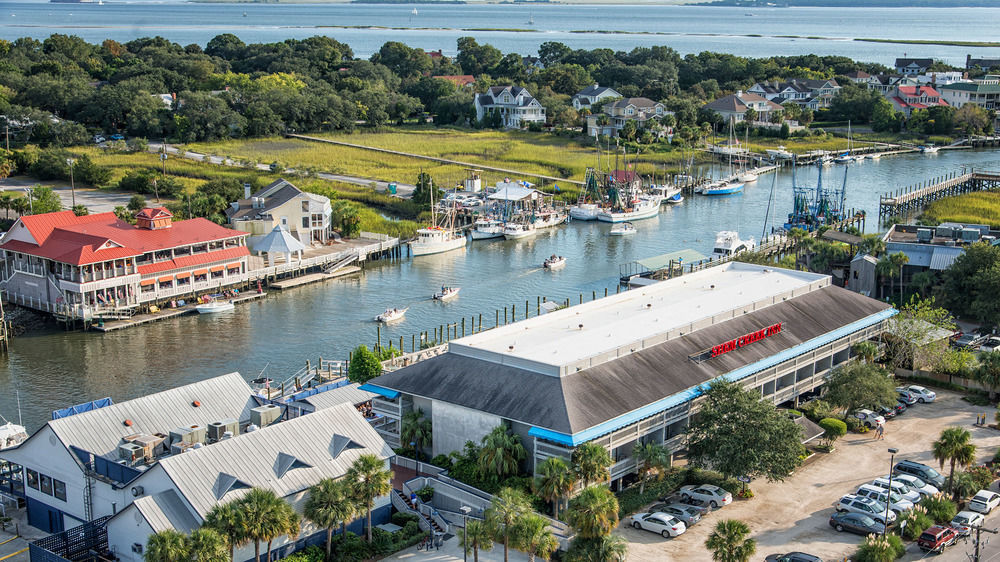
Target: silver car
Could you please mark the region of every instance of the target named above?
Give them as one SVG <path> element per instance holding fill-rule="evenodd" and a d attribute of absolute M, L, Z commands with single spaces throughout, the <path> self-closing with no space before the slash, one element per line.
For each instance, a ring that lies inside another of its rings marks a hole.
<path fill-rule="evenodd" d="M 849 494 L 842 497 L 835 505 L 837 512 L 848 512 L 859 513 L 870 517 L 880 522 L 891 524 L 895 522 L 896 518 L 896 513 L 890 510 L 887 512 L 886 505 L 874 500 L 852 494 Z"/>
<path fill-rule="evenodd" d="M 651 513 L 663 513 L 680 520 L 688 527 L 692 526 L 701 520 L 703 509 L 690 505 L 675 503 L 677 504 L 658 504 L 653 506 L 649 511 Z"/>
<path fill-rule="evenodd" d="M 910 490 L 918 492 L 921 498 L 938 494 L 941 491 L 936 487 L 928 483 L 916 476 L 908 474 L 896 474 L 892 476 L 894 481 L 899 481 L 905 484 Z M 882 478 L 888 480 L 889 474 Z"/>

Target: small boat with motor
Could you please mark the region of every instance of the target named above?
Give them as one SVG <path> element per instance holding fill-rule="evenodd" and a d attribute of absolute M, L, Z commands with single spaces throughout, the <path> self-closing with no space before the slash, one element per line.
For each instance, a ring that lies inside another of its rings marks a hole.
<path fill-rule="evenodd" d="M 217 300 L 213 300 L 202 304 L 196 305 L 195 308 L 199 314 L 211 314 L 225 312 L 234 310 L 234 305 L 231 301 Z"/>
<path fill-rule="evenodd" d="M 722 231 L 718 233 L 711 257 L 715 259 L 731 258 L 744 252 L 754 251 L 756 244 L 752 237 L 745 240 L 740 240 L 738 232 L 733 231 Z"/>
<path fill-rule="evenodd" d="M 375 321 L 385 323 L 387 324 L 403 320 L 409 307 L 401 309 L 395 308 L 387 309 L 381 314 L 375 317 Z"/>
<path fill-rule="evenodd" d="M 612 236 L 624 236 L 636 234 L 636 230 L 633 224 L 629 222 L 625 222 L 616 224 L 612 227 L 609 234 Z"/>
<path fill-rule="evenodd" d="M 434 294 L 433 297 L 435 300 L 444 301 L 448 301 L 453 299 L 457 297 L 461 288 L 459 287 L 454 287 L 442 286 L 440 291 Z"/>
<path fill-rule="evenodd" d="M 932 145 L 926 145 L 920 147 L 920 152 L 926 154 L 933 154 L 938 152 L 940 147 Z"/>
<path fill-rule="evenodd" d="M 0 451 L 18 446 L 28 438 L 25 427 L 8 421 L 0 415 L 0 420 L 6 423 L 0 426 Z"/>
<path fill-rule="evenodd" d="M 736 180 L 735 178 L 731 178 L 710 184 L 702 188 L 701 195 L 712 196 L 727 195 L 741 192 L 743 189 L 745 184 Z"/>
<path fill-rule="evenodd" d="M 475 221 L 473 230 L 471 232 L 471 236 L 473 240 L 500 238 L 504 238 L 504 221 L 492 218 L 480 218 Z"/>
<path fill-rule="evenodd" d="M 773 160 L 785 160 L 792 159 L 794 155 L 783 146 L 779 146 L 775 149 L 766 149 L 765 151 L 768 156 Z"/>
<path fill-rule="evenodd" d="M 881 153 L 870 153 L 865 156 L 866 159 L 871 160 L 879 160 L 881 156 Z"/>
<path fill-rule="evenodd" d="M 506 239 L 513 240 L 531 237 L 537 235 L 537 229 L 531 224 L 509 223 L 505 226 L 503 234 Z"/>
<path fill-rule="evenodd" d="M 685 198 L 681 193 L 677 193 L 674 195 L 666 199 L 666 203 L 673 205 L 679 204 L 683 202 Z"/>
<path fill-rule="evenodd" d="M 562 256 L 558 256 L 554 254 L 543 262 L 543 267 L 550 270 L 556 270 L 564 268 L 566 264 L 566 258 Z"/>

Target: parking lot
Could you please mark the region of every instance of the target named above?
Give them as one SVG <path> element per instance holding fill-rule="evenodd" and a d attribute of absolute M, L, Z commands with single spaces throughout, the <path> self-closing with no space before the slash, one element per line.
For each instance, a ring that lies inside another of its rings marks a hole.
<path fill-rule="evenodd" d="M 681 536 L 668 540 L 649 532 L 637 530 L 621 525 L 618 530 L 629 542 L 629 560 L 710 560 L 703 544 L 717 521 L 724 518 L 741 519 L 749 525 L 759 546 L 753 560 L 763 560 L 767 554 L 801 551 L 819 556 L 825 560 L 840 561 L 854 553 L 862 537 L 853 534 L 836 532 L 828 523 L 835 502 L 843 495 L 854 492 L 860 485 L 887 474 L 890 468 L 889 447 L 900 449 L 895 460 L 908 459 L 938 467 L 931 454 L 931 444 L 944 428 L 959 425 L 969 429 L 977 446 L 977 462 L 989 460 L 1000 445 L 1000 430 L 974 426 L 977 414 L 986 414 L 992 424 L 994 408 L 974 406 L 960 399 L 960 394 L 937 390 L 938 398 L 934 404 L 914 404 L 905 414 L 887 422 L 884 440 L 876 441 L 873 434 L 849 434 L 837 441 L 835 452 L 813 456 L 785 482 L 754 481 L 751 486 L 757 497 L 749 500 L 740 500 L 704 518 Z M 972 552 L 972 542 L 960 543 L 936 560 L 966 560 L 964 552 Z M 919 560 L 925 555 L 911 543 L 903 560 Z M 986 551 L 996 553 L 996 560 L 1000 560 L 1000 536 L 991 536 L 993 545 Z M 987 519 L 988 528 L 1000 527 L 1000 509 Z"/>

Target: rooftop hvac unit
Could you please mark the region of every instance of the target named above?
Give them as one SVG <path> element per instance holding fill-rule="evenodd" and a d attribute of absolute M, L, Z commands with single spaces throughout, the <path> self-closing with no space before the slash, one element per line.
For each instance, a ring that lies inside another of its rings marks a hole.
<path fill-rule="evenodd" d="M 986 235 L 982 236 L 982 241 L 988 243 L 992 244 L 996 239 L 996 236 L 990 235 Z"/>
<path fill-rule="evenodd" d="M 933 237 L 933 230 L 929 228 L 917 228 L 917 238 L 918 242 L 930 242 Z"/>
<path fill-rule="evenodd" d="M 239 423 L 237 419 L 229 418 L 208 424 L 207 432 L 209 441 L 212 442 L 218 441 L 222 439 L 224 434 L 228 432 L 234 435 L 238 433 L 239 429 Z"/>
<path fill-rule="evenodd" d="M 131 443 L 125 443 L 118 446 L 119 458 L 130 462 L 134 462 L 140 459 L 144 458 L 144 449 L 142 446 Z"/>
<path fill-rule="evenodd" d="M 961 239 L 966 242 L 974 242 L 979 240 L 980 234 L 979 229 L 975 228 L 963 228 L 961 232 Z"/>
<path fill-rule="evenodd" d="M 189 442 L 182 441 L 171 444 L 171 454 L 179 454 L 184 453 L 193 448 L 193 444 Z"/>
<path fill-rule="evenodd" d="M 956 241 L 954 240 L 946 240 L 945 242 L 945 246 L 952 247 L 956 246 Z"/>
<path fill-rule="evenodd" d="M 256 425 L 260 427 L 264 427 L 273 423 L 280 417 L 281 410 L 278 406 L 271 404 L 266 405 L 251 409 L 251 424 Z"/>
<path fill-rule="evenodd" d="M 192 426 L 177 428 L 170 431 L 170 440 L 171 444 L 183 441 L 191 443 L 199 442 L 204 443 L 206 439 L 206 429 L 204 426 L 196 425 L 190 425 Z"/>
<path fill-rule="evenodd" d="M 953 228 L 949 225 L 941 225 L 936 228 L 935 233 L 936 237 L 947 238 L 951 238 L 954 236 L 954 232 Z"/>

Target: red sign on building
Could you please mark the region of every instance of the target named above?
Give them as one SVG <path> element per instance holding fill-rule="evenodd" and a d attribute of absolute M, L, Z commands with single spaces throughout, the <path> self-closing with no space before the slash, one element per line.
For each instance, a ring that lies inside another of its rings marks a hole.
<path fill-rule="evenodd" d="M 713 358 L 743 347 L 749 344 L 759 341 L 776 334 L 780 333 L 782 328 L 781 322 L 775 324 L 747 334 L 715 346 L 711 348 L 709 356 Z"/>

